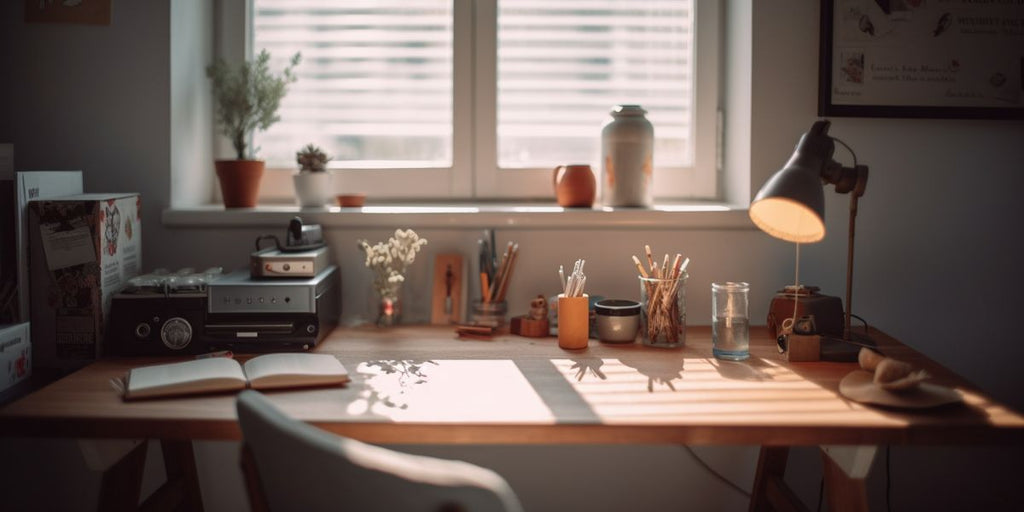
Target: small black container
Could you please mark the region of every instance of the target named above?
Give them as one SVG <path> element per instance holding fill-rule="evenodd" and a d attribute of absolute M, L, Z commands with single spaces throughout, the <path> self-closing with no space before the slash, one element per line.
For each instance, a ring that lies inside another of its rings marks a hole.
<path fill-rule="evenodd" d="M 625 299 L 604 299 L 595 303 L 594 308 L 596 319 L 596 327 L 598 339 L 603 342 L 610 343 L 633 343 L 639 330 L 641 306 L 639 302 Z"/>

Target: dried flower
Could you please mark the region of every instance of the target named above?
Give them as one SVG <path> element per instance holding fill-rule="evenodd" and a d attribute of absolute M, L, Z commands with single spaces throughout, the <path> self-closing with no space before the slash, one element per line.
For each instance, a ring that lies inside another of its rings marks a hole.
<path fill-rule="evenodd" d="M 383 297 L 396 297 L 404 278 L 404 273 L 407 267 L 413 263 L 418 252 L 423 245 L 427 244 L 427 240 L 419 237 L 412 229 L 406 230 L 396 229 L 394 236 L 390 237 L 386 243 L 381 242 L 372 246 L 365 240 L 358 240 L 358 246 L 366 254 L 365 265 L 374 271 L 374 289 Z"/>

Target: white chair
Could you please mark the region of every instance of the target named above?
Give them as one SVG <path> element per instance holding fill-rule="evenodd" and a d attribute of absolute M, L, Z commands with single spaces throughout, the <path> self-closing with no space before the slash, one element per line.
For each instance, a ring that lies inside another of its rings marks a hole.
<path fill-rule="evenodd" d="M 252 510 L 290 511 L 346 510 L 428 511 L 437 512 L 470 511 L 522 511 L 519 501 L 506 481 L 495 472 L 472 464 L 401 453 L 335 435 L 287 416 L 258 391 L 246 390 L 238 395 L 236 406 L 243 437 L 242 465 Z"/>

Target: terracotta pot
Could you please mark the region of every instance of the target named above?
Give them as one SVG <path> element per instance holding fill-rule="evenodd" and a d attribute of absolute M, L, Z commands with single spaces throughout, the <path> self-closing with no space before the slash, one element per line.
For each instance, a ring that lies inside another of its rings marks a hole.
<path fill-rule="evenodd" d="M 592 207 L 596 194 L 596 179 L 590 166 L 585 164 L 557 166 L 553 171 L 553 176 L 556 199 L 559 205 L 563 207 Z"/>
<path fill-rule="evenodd" d="M 250 208 L 256 206 L 258 197 L 260 184 L 264 170 L 264 162 L 259 160 L 216 160 L 215 166 L 221 189 L 223 201 L 226 208 Z"/>
<path fill-rule="evenodd" d="M 366 198 L 366 194 L 358 193 L 351 194 L 343 194 L 335 196 L 340 207 L 360 207 L 364 206 Z"/>

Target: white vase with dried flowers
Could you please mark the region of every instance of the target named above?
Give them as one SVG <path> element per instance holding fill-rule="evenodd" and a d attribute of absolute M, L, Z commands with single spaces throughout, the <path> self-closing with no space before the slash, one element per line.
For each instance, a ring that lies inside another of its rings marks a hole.
<path fill-rule="evenodd" d="M 405 279 L 404 275 L 406 268 L 414 262 L 416 255 L 427 240 L 418 236 L 412 229 L 406 230 L 396 229 L 394 236 L 390 237 L 387 242 L 380 242 L 372 246 L 365 240 L 358 241 L 358 246 L 366 254 L 365 265 L 374 272 L 373 286 L 379 298 L 379 307 L 377 321 L 378 326 L 396 325 L 400 319 L 401 309 L 400 290 Z"/>

